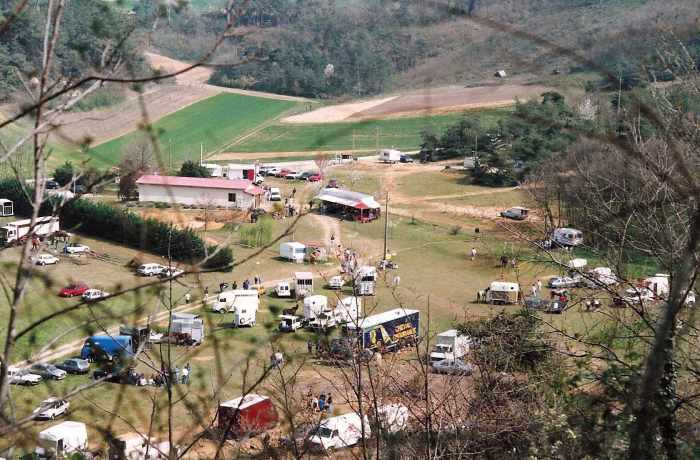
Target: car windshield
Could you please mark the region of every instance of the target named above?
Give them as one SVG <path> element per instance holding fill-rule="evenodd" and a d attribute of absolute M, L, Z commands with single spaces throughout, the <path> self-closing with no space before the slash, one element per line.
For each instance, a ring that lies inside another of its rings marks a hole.
<path fill-rule="evenodd" d="M 451 347 L 449 345 L 443 344 L 439 344 L 435 347 L 437 351 L 444 352 L 449 352 L 451 351 Z"/>
<path fill-rule="evenodd" d="M 321 437 L 327 438 L 331 438 L 333 433 L 334 432 L 330 429 L 322 426 L 317 430 L 316 434 Z"/>

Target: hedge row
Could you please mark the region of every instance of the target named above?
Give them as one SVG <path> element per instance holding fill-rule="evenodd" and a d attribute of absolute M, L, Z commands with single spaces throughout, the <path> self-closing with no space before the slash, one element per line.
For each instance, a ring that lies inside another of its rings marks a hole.
<path fill-rule="evenodd" d="M 202 239 L 189 229 L 182 230 L 171 225 L 154 219 L 145 219 L 132 212 L 105 204 L 79 198 L 66 203 L 59 211 L 62 227 L 74 231 L 104 239 L 110 240 L 123 245 L 164 256 L 171 255 L 173 259 L 192 263 L 205 258 L 205 245 Z M 30 202 L 22 190 L 21 185 L 15 180 L 2 180 L 0 184 L 0 197 L 13 200 L 16 214 L 27 216 L 32 212 Z M 207 260 L 204 268 L 223 269 L 231 269 L 233 258 L 231 248 L 221 248 L 216 255 Z M 50 214 L 51 206 L 45 206 L 41 214 Z M 211 246 L 206 249 L 212 254 L 218 248 Z"/>

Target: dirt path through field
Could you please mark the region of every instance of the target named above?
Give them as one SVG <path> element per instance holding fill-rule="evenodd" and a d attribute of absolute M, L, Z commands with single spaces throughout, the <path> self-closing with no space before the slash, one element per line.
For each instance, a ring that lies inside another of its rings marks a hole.
<path fill-rule="evenodd" d="M 376 149 L 364 149 L 362 150 L 344 150 L 302 151 L 272 152 L 225 152 L 219 153 L 207 158 L 209 160 L 216 161 L 239 160 L 244 160 L 252 158 L 260 159 L 271 158 L 292 158 L 308 156 L 312 156 L 318 154 L 327 154 L 333 156 L 337 154 L 344 153 L 363 154 L 376 152 Z"/>

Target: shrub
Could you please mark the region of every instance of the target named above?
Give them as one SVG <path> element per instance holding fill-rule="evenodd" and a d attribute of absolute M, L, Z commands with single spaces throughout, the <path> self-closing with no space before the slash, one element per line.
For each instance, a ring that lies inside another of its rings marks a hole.
<path fill-rule="evenodd" d="M 208 246 L 208 253 L 212 255 L 208 258 L 204 264 L 204 268 L 218 270 L 228 272 L 232 271 L 234 260 L 232 252 L 230 248 L 219 248 L 216 246 Z M 220 249 L 216 253 L 217 249 Z"/>
<path fill-rule="evenodd" d="M 449 234 L 452 235 L 458 235 L 461 231 L 461 226 L 457 225 L 453 225 L 449 230 Z"/>
<path fill-rule="evenodd" d="M 241 228 L 240 232 L 241 242 L 243 245 L 253 247 L 261 247 L 267 245 L 272 241 L 273 233 L 273 222 L 271 218 L 267 217 L 263 217 L 254 224 Z"/>

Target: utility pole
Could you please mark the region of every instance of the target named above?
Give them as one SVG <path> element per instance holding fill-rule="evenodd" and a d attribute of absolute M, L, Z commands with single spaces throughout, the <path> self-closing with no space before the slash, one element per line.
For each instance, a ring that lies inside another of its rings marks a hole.
<path fill-rule="evenodd" d="M 352 139 L 352 143 L 353 153 L 355 152 L 356 148 L 356 132 L 354 128 L 353 130 Z"/>
<path fill-rule="evenodd" d="M 376 128 L 376 150 L 378 154 L 379 152 L 379 135 L 380 131 L 379 128 Z"/>
<path fill-rule="evenodd" d="M 619 117 L 621 105 L 621 101 L 622 81 L 622 75 L 620 71 L 619 79 L 618 98 L 617 102 L 617 106 L 616 117 L 620 118 Z"/>
<path fill-rule="evenodd" d="M 385 204 L 385 215 L 384 238 L 384 248 L 383 256 L 382 260 L 387 260 L 388 242 L 388 229 L 389 215 L 388 211 L 389 197 L 389 193 L 387 189 Z"/>
<path fill-rule="evenodd" d="M 169 138 L 169 168 L 172 173 L 172 140 L 173 139 Z"/>
<path fill-rule="evenodd" d="M 200 167 L 203 163 L 203 143 L 200 143 L 200 163 L 199 161 Z"/>

